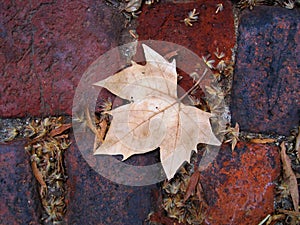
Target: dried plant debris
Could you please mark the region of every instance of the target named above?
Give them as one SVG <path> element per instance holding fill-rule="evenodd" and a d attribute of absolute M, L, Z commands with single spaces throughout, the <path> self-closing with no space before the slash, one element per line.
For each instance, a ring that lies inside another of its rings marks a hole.
<path fill-rule="evenodd" d="M 50 117 L 42 120 L 38 119 L 33 120 L 26 126 L 25 133 L 28 138 L 28 142 L 25 147 L 25 149 L 30 156 L 32 170 L 35 177 L 39 184 L 40 197 L 44 211 L 42 218 L 43 224 L 56 224 L 63 223 L 63 219 L 66 209 L 65 197 L 66 191 L 65 183 L 67 178 L 64 167 L 63 160 L 63 153 L 71 144 L 69 140 L 68 132 L 71 127 L 69 123 L 65 124 L 62 117 Z"/>
<path fill-rule="evenodd" d="M 103 142 L 106 134 L 110 125 L 111 119 L 111 118 L 107 112 L 112 109 L 111 108 L 111 104 L 110 106 L 106 105 L 110 102 L 111 103 L 109 99 L 103 103 L 100 114 L 99 113 L 95 114 L 95 123 L 91 122 L 93 121 L 92 119 L 88 108 L 87 107 L 85 113 L 86 121 L 86 125 L 95 135 L 95 137 L 93 151 L 94 153 L 98 147 L 99 148 Z"/>
<path fill-rule="evenodd" d="M 182 21 L 184 22 L 186 26 L 193 26 L 193 23 L 197 21 L 198 21 L 198 17 L 199 13 L 197 13 L 195 7 L 193 10 L 188 13 L 188 17 L 187 17 Z"/>
<path fill-rule="evenodd" d="M 128 21 L 131 21 L 132 18 L 137 18 L 140 13 L 141 13 L 140 9 L 142 4 L 142 0 L 132 0 L 126 1 L 110 0 L 106 0 L 107 3 L 118 10 L 118 11 L 122 13 Z"/>
<path fill-rule="evenodd" d="M 236 122 L 235 127 L 229 127 L 225 130 L 223 131 L 225 134 L 225 139 L 224 143 L 229 143 L 227 142 L 231 143 L 231 150 L 234 151 L 236 145 L 239 140 L 239 132 L 240 134 L 239 128 L 239 124 L 237 123 Z"/>
<path fill-rule="evenodd" d="M 283 170 L 283 178 L 285 183 L 287 184 L 289 192 L 292 198 L 294 207 L 294 210 L 298 212 L 299 210 L 299 197 L 298 188 L 297 179 L 294 172 L 293 172 L 291 164 L 291 160 L 289 158 L 286 153 L 286 149 L 285 144 L 283 141 L 281 145 L 280 144 L 281 150 L 281 158 Z"/>
<path fill-rule="evenodd" d="M 21 119 L 0 119 L 0 142 L 9 142 L 18 139 L 22 139 L 20 138 L 24 137 L 24 126 L 26 125 L 26 121 Z"/>
<path fill-rule="evenodd" d="M 143 3 L 147 5 L 151 5 L 155 3 L 155 2 L 159 2 L 159 0 L 144 0 L 146 1 L 140 0 L 124 0 L 120 1 L 116 0 L 106 0 L 107 3 L 115 8 L 119 11 L 123 13 L 123 14 L 129 22 L 130 20 L 134 18 L 137 18 L 140 13 L 142 12 L 141 9 Z"/>
<path fill-rule="evenodd" d="M 216 14 L 223 11 L 224 7 L 222 3 L 218 3 L 216 6 L 216 9 L 215 14 Z"/>
<path fill-rule="evenodd" d="M 158 211 L 150 214 L 148 219 L 151 225 L 152 224 L 202 224 L 205 218 L 207 209 L 208 207 L 204 195 L 200 181 L 200 173 L 197 168 L 195 168 L 193 164 L 189 164 L 187 163 L 181 167 L 179 171 L 174 178 L 168 181 L 164 181 L 162 188 L 162 197 L 161 202 L 158 202 L 163 206 Z"/>
<path fill-rule="evenodd" d="M 262 5 L 266 5 L 271 6 L 278 5 L 285 8 L 289 9 L 293 9 L 296 7 L 294 6 L 300 5 L 300 1 L 298 0 L 240 0 L 238 3 L 238 7 L 242 9 L 249 8 L 251 11 L 255 6 Z"/>
<path fill-rule="evenodd" d="M 227 105 L 230 105 L 230 96 L 233 77 L 234 67 L 234 61 L 230 60 L 228 56 L 226 56 L 224 52 L 217 47 L 213 54 L 209 54 L 205 56 L 202 56 L 202 59 L 205 63 L 211 70 L 218 84 L 217 86 L 221 87 L 222 91 L 224 94 L 224 99 Z M 195 66 L 195 72 L 190 74 L 194 81 L 197 77 L 197 71 L 202 66 L 199 64 Z"/>
<path fill-rule="evenodd" d="M 300 177 L 300 169 L 299 159 L 297 156 L 297 139 L 299 135 L 299 130 L 293 129 L 290 136 L 286 137 L 278 137 L 276 142 L 277 146 L 279 141 L 281 150 L 280 152 L 282 164 L 282 175 L 278 181 L 276 188 L 275 203 L 275 210 L 274 215 L 271 216 L 265 224 L 284 224 L 295 225 L 300 223 L 299 200 L 299 187 L 297 179 Z"/>
<path fill-rule="evenodd" d="M 225 54 L 224 52 L 220 51 L 218 47 L 217 47 L 215 52 L 214 53 L 215 58 L 216 56 L 216 60 L 209 60 L 210 56 L 211 55 L 205 56 L 207 57 L 202 57 L 205 63 L 212 69 L 217 80 L 221 80 L 221 78 L 229 78 L 233 75 L 234 67 L 234 62 L 230 60 L 226 59 Z M 214 64 L 216 61 L 216 66 L 214 66 Z"/>
<path fill-rule="evenodd" d="M 255 6 L 262 5 L 274 5 L 275 3 L 275 1 L 271 0 L 241 0 L 240 2 L 239 0 L 238 7 L 242 9 L 249 8 L 251 11 Z"/>

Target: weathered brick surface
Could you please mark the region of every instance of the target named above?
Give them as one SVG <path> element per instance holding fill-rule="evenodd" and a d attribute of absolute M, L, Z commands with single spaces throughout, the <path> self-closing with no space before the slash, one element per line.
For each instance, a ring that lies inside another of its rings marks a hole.
<path fill-rule="evenodd" d="M 299 99 L 300 93 L 300 23 L 300 9 L 289 10 L 277 7 L 262 7 L 256 7 L 251 11 L 245 9 L 242 13 L 239 28 L 239 32 L 237 56 L 232 93 L 232 115 L 233 123 L 238 122 L 242 130 L 246 131 L 267 133 L 272 132 L 287 135 L 289 134 L 289 130 L 298 125 L 300 117 L 300 103 Z"/>
<path fill-rule="evenodd" d="M 112 182 L 100 175 L 91 167 L 87 163 L 78 149 L 75 140 L 73 139 L 73 143 L 66 153 L 65 156 L 65 161 L 67 172 L 69 178 L 67 183 L 68 187 L 68 193 L 67 200 L 68 204 L 67 209 L 66 220 L 68 224 L 103 224 L 126 225 L 128 224 L 143 225 L 144 221 L 151 210 L 151 193 L 153 189 L 157 189 L 156 185 L 137 187 L 126 186 Z M 157 151 L 144 156 L 133 156 L 125 162 L 134 165 L 145 165 L 154 163 L 158 158 Z M 133 172 L 131 177 L 137 177 L 140 175 Z M 90 152 L 90 159 L 95 157 Z M 110 165 L 108 165 L 106 169 L 110 170 Z"/>
<path fill-rule="evenodd" d="M 11 117 L 38 116 L 60 114 L 71 114 L 74 91 L 85 69 L 99 56 L 111 48 L 117 45 L 119 33 L 123 25 L 123 17 L 118 11 L 106 5 L 104 0 L 98 1 L 83 1 L 26 1 L 22 2 L 6 1 L 0 3 L 1 10 L 0 14 L 1 32 L 0 38 L 1 42 L 0 49 L 0 91 L 1 95 L 0 102 L 0 117 Z"/>
<path fill-rule="evenodd" d="M 38 193 L 36 187 L 36 181 L 32 174 L 28 155 L 26 155 L 24 148 L 24 142 L 17 141 L 10 144 L 0 144 L 0 184 L 0 224 L 10 225 L 29 224 L 39 224 L 40 210 Z"/>
<path fill-rule="evenodd" d="M 211 1 L 198 0 L 194 2 L 179 3 L 164 2 L 150 6 L 145 5 L 142 9 L 143 13 L 139 16 L 137 32 L 139 36 L 139 40 L 146 40 L 150 39 L 157 40 L 161 40 L 175 43 L 183 46 L 193 51 L 201 57 L 211 53 L 212 59 L 215 59 L 214 53 L 216 48 L 225 53 L 225 59 L 230 60 L 231 58 L 231 48 L 233 48 L 235 41 L 234 22 L 231 2 L 225 0 L 219 1 L 215 0 Z M 183 21 L 192 9 L 196 9 L 199 18 L 197 22 L 194 22 L 192 27 L 186 26 Z M 222 3 L 224 7 L 223 11 L 216 14 L 216 4 Z"/>
<path fill-rule="evenodd" d="M 273 212 L 274 196 L 274 182 L 280 174 L 280 158 L 278 152 L 279 147 L 259 144 L 252 144 L 242 142 L 238 143 L 234 152 L 232 152 L 229 145 L 223 145 L 215 162 L 202 173 L 201 180 L 206 198 L 209 205 L 209 210 L 206 219 L 206 224 L 257 224 L 267 215 Z"/>

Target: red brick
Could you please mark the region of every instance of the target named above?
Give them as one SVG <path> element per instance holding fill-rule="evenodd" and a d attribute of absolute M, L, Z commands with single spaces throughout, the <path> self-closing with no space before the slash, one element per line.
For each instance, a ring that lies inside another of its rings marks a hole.
<path fill-rule="evenodd" d="M 35 178 L 33 177 L 30 165 L 29 156 L 25 153 L 23 141 L 17 141 L 10 144 L 0 144 L 0 162 L 1 166 L 0 171 L 0 195 L 1 199 L 0 204 L 0 224 L 5 224 L 10 225 L 17 224 L 40 224 L 39 220 L 41 213 L 41 209 L 39 203 L 39 196 L 37 191 Z"/>
<path fill-rule="evenodd" d="M 278 152 L 278 147 L 269 145 L 254 144 L 239 142 L 233 153 L 229 145 L 223 145 L 216 159 L 211 166 L 202 172 L 201 181 L 209 206 L 209 210 L 206 219 L 206 224 L 257 224 L 267 215 L 273 212 L 274 196 L 274 182 L 280 174 L 280 158 Z"/>
<path fill-rule="evenodd" d="M 299 110 L 300 106 L 299 98 L 300 94 L 300 73 L 299 69 L 300 61 L 300 9 L 290 10 L 279 7 L 273 7 L 261 6 L 254 8 L 251 12 L 245 9 L 241 14 L 239 29 L 238 47 L 233 86 L 232 89 L 232 107 L 231 105 L 233 123 L 238 122 L 242 130 L 246 131 L 264 133 L 274 133 L 288 135 L 290 130 L 299 124 L 300 116 Z"/>
<path fill-rule="evenodd" d="M 61 114 L 71 114 L 74 91 L 85 69 L 97 58 L 111 48 L 117 45 L 120 29 L 122 29 L 124 17 L 116 10 L 107 6 L 104 1 L 61 1 L 50 3 L 45 1 L 21 2 L 4 1 L 1 5 L 1 20 L 2 25 L 0 38 L 1 42 L 0 67 L 1 72 L 0 81 L 1 96 L 0 101 L 0 116 L 7 117 L 39 116 Z"/>
<path fill-rule="evenodd" d="M 137 187 L 127 186 L 115 183 L 98 174 L 85 160 L 81 154 L 89 154 L 84 157 L 92 157 L 96 160 L 95 156 L 92 156 L 90 152 L 84 153 L 79 151 L 73 138 L 73 143 L 67 151 L 65 155 L 65 163 L 69 179 L 67 183 L 68 191 L 67 201 L 68 203 L 66 217 L 67 224 L 109 224 L 120 225 L 131 224 L 142 225 L 148 214 L 151 210 L 151 195 L 152 189 L 158 189 L 156 185 L 145 186 Z M 134 156 L 127 160 L 126 163 L 137 165 L 145 165 L 154 163 L 158 158 L 158 151 L 140 156 Z M 133 173 L 132 177 L 138 177 L 139 174 Z M 108 169 L 112 166 L 108 165 Z"/>
<path fill-rule="evenodd" d="M 139 40 L 146 40 L 150 39 L 166 41 L 182 45 L 194 52 L 201 57 L 211 53 L 213 59 L 215 59 L 214 53 L 218 47 L 220 51 L 225 52 L 225 60 L 230 60 L 232 52 L 231 49 L 234 47 L 235 41 L 234 22 L 231 2 L 224 0 L 214 0 L 210 1 L 198 0 L 198 1 L 186 3 L 180 3 L 162 2 L 158 4 L 153 4 L 153 6 L 144 6 L 142 9 L 143 13 L 139 16 L 137 32 L 139 36 Z M 194 22 L 192 27 L 187 27 L 182 21 L 188 16 L 186 15 L 195 8 L 199 14 L 199 18 L 197 22 Z M 223 11 L 216 14 L 216 4 L 222 3 L 224 7 Z"/>

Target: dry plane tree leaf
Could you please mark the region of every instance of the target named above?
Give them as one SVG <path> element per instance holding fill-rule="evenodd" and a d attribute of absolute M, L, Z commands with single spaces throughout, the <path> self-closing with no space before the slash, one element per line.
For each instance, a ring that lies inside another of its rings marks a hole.
<path fill-rule="evenodd" d="M 143 46 L 146 62 L 145 66 L 132 62 L 132 66 L 125 69 L 114 75 L 94 84 L 103 87 L 122 98 L 132 102 L 107 112 L 114 117 L 102 145 L 96 149 L 94 154 L 123 155 L 123 160 L 135 154 L 140 154 L 148 152 L 160 147 L 160 156 L 162 164 L 168 179 L 171 179 L 184 161 L 190 161 L 191 151 L 196 149 L 197 143 L 203 143 L 220 146 L 220 142 L 213 133 L 209 119 L 212 115 L 195 107 L 184 105 L 181 101 L 187 94 L 178 99 L 177 93 L 177 76 L 175 60 L 170 63 L 163 57 L 146 45 Z"/>
<path fill-rule="evenodd" d="M 290 193 L 292 198 L 295 211 L 298 212 L 299 210 L 298 208 L 299 204 L 299 195 L 298 188 L 297 179 L 293 171 L 291 166 L 291 162 L 289 158 L 286 153 L 285 143 L 283 141 L 280 146 L 281 148 L 281 158 L 283 167 L 284 175 L 283 173 L 284 177 L 288 185 Z"/>

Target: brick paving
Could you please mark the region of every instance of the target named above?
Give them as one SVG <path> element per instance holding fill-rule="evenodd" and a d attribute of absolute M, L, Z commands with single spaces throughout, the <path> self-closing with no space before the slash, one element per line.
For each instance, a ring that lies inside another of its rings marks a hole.
<path fill-rule="evenodd" d="M 15 3 L 11 1 L 4 1 L 1 5 L 1 43 L 0 67 L 1 71 L 0 82 L 1 97 L 0 102 L 0 117 L 15 117 L 57 115 L 71 115 L 73 98 L 76 87 L 83 73 L 95 59 L 113 47 L 118 45 L 118 36 L 120 32 L 121 26 L 112 26 L 112 24 L 122 24 L 123 17 L 116 11 L 107 6 L 104 1 L 91 2 L 87 1 L 48 2 L 44 1 L 36 1 L 29 3 Z"/>
<path fill-rule="evenodd" d="M 256 144 L 250 144 L 246 142 L 239 142 L 236 147 L 234 152 L 232 152 L 229 145 L 224 145 L 221 149 L 216 159 L 212 165 L 202 172 L 201 182 L 209 205 L 209 210 L 206 219 L 206 224 L 257 224 L 264 219 L 266 215 L 271 214 L 274 210 L 273 197 L 275 184 L 272 182 L 280 176 L 280 164 L 278 152 L 278 147 L 270 145 Z"/>
<path fill-rule="evenodd" d="M 14 141 L 13 143 L 7 144 L 0 144 L 0 162 L 1 166 L 0 171 L 0 195 L 2 200 L 0 203 L 0 224 L 33 224 L 31 225 L 39 224 L 41 214 L 41 210 L 39 202 L 39 195 L 36 186 L 37 182 L 32 174 L 29 159 L 30 157 L 24 152 L 24 141 Z"/>
<path fill-rule="evenodd" d="M 123 17 L 114 9 L 103 2 L 78 1 L 50 3 L 46 2 L 16 3 L 7 1 L 1 5 L 1 44 L 0 65 L 1 69 L 0 84 L 0 118 L 71 114 L 74 91 L 84 71 L 97 57 L 118 44 Z M 239 31 L 235 70 L 232 91 L 232 122 L 239 122 L 241 130 L 262 133 L 289 134 L 289 130 L 299 123 L 299 48 L 299 24 L 300 13 L 299 8 L 290 11 L 282 8 L 258 6 L 251 11 L 247 9 L 240 14 Z M 206 222 L 212 224 L 258 224 L 265 215 L 273 212 L 274 190 L 274 183 L 280 172 L 280 165 L 277 146 L 271 145 L 240 142 L 233 153 L 227 144 L 223 146 L 215 162 L 202 173 L 203 187 L 208 198 L 209 212 Z M 69 177 L 67 182 L 68 186 L 66 224 L 142 224 L 152 208 L 152 192 L 159 190 L 156 185 L 141 187 L 129 187 L 113 183 L 96 173 L 86 162 L 74 142 L 65 155 L 65 165 Z M 235 42 L 233 7 L 230 1 L 200 1 L 185 4 L 161 3 L 143 7 L 143 12 L 138 19 L 137 32 L 141 40 L 148 39 L 164 40 L 180 44 L 192 50 L 200 56 L 211 54 L 218 48 L 225 53 L 226 60 L 230 60 Z M 38 224 L 42 213 L 37 192 L 37 183 L 32 175 L 28 157 L 23 149 L 24 141 L 14 141 L 9 144 L 0 144 L 1 159 L 0 182 L 1 187 L 0 224 Z M 181 21 L 194 7 L 200 12 L 199 21 L 188 27 Z M 131 159 L 133 163 L 148 163 L 157 160 L 157 152 L 148 155 Z M 215 15 L 216 5 L 222 2 L 225 10 Z"/>
<path fill-rule="evenodd" d="M 279 7 L 274 7 L 260 6 L 251 11 L 245 10 L 241 13 L 240 18 L 238 45 L 237 56 L 232 93 L 232 108 L 231 106 L 233 121 L 239 122 L 241 129 L 245 131 L 264 133 L 275 133 L 285 135 L 289 135 L 289 131 L 293 128 L 297 127 L 297 123 L 300 119 L 300 103 L 299 99 L 300 93 L 299 85 L 300 81 L 300 73 L 299 69 L 300 61 L 300 9 L 290 10 Z"/>

